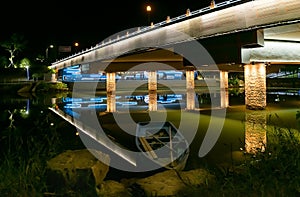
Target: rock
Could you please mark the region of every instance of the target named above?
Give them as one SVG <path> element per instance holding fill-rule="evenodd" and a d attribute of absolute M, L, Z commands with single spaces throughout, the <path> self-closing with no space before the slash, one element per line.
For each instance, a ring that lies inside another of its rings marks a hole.
<path fill-rule="evenodd" d="M 63 193 L 67 191 L 83 191 L 91 189 L 96 193 L 96 187 L 100 186 L 107 174 L 109 169 L 110 157 L 102 152 L 96 150 L 86 149 L 81 150 L 70 150 L 66 151 L 59 155 L 53 158 L 47 162 L 47 182 L 51 191 L 51 189 L 56 192 Z M 101 162 L 98 158 L 102 157 Z M 97 158 L 93 156 L 97 154 Z"/>
<path fill-rule="evenodd" d="M 121 183 L 111 180 L 107 180 L 109 181 L 105 181 L 98 186 L 97 190 L 97 194 L 98 196 L 109 197 L 130 197 L 132 196 L 128 189 Z"/>
<path fill-rule="evenodd" d="M 137 180 L 133 186 L 140 188 L 144 191 L 146 196 L 178 196 L 178 194 L 186 194 L 202 186 L 206 186 L 207 184 L 214 183 L 214 176 L 207 171 L 203 169 L 197 169 L 189 171 L 183 171 L 177 172 L 173 170 L 163 171 L 165 172 L 158 173 L 152 176 Z"/>

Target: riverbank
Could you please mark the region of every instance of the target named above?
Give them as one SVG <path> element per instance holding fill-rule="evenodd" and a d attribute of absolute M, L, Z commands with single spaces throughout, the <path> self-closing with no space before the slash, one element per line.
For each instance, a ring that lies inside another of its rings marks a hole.
<path fill-rule="evenodd" d="M 61 82 L 54 82 L 48 81 L 50 82 L 44 81 L 15 81 L 17 82 L 4 83 L 0 83 L 0 92 L 5 93 L 27 93 L 46 92 L 54 92 L 65 91 L 69 91 L 68 85 Z"/>

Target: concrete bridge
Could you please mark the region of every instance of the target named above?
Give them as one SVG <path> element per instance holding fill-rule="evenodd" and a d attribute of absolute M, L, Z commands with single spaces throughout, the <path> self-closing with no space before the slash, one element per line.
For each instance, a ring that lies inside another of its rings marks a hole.
<path fill-rule="evenodd" d="M 107 73 L 106 86 L 108 100 L 107 111 L 111 112 L 115 111 L 116 72 L 132 70 L 148 71 L 148 84 L 149 98 L 153 98 L 149 103 L 149 110 L 155 111 L 157 107 L 156 99 L 157 83 L 157 71 L 170 69 L 179 70 L 185 70 L 187 101 L 187 109 L 195 110 L 194 95 L 194 71 L 219 70 L 220 77 L 221 107 L 228 107 L 228 98 L 224 93 L 228 86 L 228 71 L 243 71 L 245 76 L 245 102 L 247 109 L 264 109 L 266 105 L 266 73 L 279 65 L 287 65 L 300 64 L 300 0 L 255 0 L 251 1 L 231 0 L 217 4 L 214 8 L 208 7 L 194 11 L 189 10 L 184 14 L 175 18 L 168 18 L 162 22 L 145 27 L 135 28 L 118 33 L 89 49 L 52 63 L 51 68 L 59 70 L 75 65 L 82 65 L 90 73 L 96 73 L 103 70 Z"/>

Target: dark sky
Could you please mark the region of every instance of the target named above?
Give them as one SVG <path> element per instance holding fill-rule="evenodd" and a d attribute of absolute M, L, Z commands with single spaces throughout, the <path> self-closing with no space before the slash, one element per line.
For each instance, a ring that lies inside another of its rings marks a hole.
<path fill-rule="evenodd" d="M 121 1 L 79 0 L 75 1 L 65 0 L 42 0 L 38 1 L 26 0 L 11 0 L 7 1 L 3 0 L 0 3 L 0 21 L 1 25 L 0 36 L 0 41 L 5 39 L 13 33 L 21 33 L 28 39 L 31 46 L 39 48 L 46 48 L 49 44 L 66 45 L 70 45 L 76 41 L 80 43 L 81 47 L 88 46 L 94 46 L 106 38 L 121 31 L 133 28 L 140 26 L 144 26 L 148 24 L 148 16 L 146 12 L 146 6 L 149 2 L 152 7 L 151 20 L 155 23 L 165 20 L 167 16 L 175 17 L 185 13 L 187 8 L 193 11 L 208 6 L 211 0 L 139 0 Z M 222 0 L 216 2 L 221 2 Z"/>

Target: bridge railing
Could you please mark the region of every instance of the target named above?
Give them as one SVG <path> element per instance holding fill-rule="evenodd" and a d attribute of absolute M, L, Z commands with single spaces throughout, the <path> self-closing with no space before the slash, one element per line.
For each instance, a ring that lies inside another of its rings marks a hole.
<path fill-rule="evenodd" d="M 135 31 L 122 36 L 116 38 L 112 40 L 110 39 L 105 41 L 105 40 L 101 43 L 95 46 L 72 55 L 57 61 L 51 64 L 56 64 L 72 58 L 78 56 L 82 55 L 89 52 L 115 43 L 128 38 L 148 32 L 158 28 L 166 26 L 194 16 L 205 14 L 217 8 L 223 8 L 227 6 L 235 5 L 238 3 L 252 1 L 250 0 L 228 0 L 223 2 L 215 4 L 214 9 L 209 6 L 190 12 L 190 14 L 189 15 L 185 14 L 172 18 L 168 21 L 167 20 L 148 26 L 140 28 L 140 27 Z"/>

